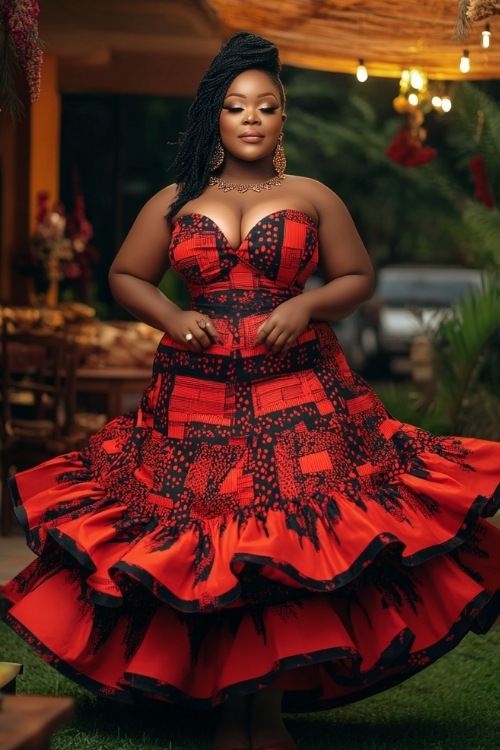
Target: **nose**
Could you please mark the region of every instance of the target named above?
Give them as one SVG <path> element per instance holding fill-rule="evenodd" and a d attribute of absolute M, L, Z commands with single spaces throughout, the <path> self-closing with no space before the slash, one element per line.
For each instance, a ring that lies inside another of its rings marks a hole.
<path fill-rule="evenodd" d="M 244 123 L 249 124 L 255 124 L 261 121 L 259 115 L 258 110 L 250 110 L 245 113 Z"/>

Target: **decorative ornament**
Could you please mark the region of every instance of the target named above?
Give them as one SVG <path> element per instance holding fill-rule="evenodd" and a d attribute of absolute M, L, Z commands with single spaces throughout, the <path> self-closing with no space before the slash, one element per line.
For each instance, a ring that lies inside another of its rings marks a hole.
<path fill-rule="evenodd" d="M 494 198 L 488 184 L 485 159 L 480 153 L 478 153 L 470 159 L 469 165 L 474 178 L 475 186 L 474 198 L 482 203 L 488 208 L 492 209 L 495 205 Z M 483 109 L 479 109 L 477 113 L 477 126 L 474 140 L 478 149 L 482 137 L 485 117 Z"/>
<path fill-rule="evenodd" d="M 217 187 L 225 192 L 236 190 L 240 193 L 244 193 L 250 190 L 256 192 L 260 192 L 263 190 L 270 190 L 272 187 L 281 185 L 281 181 L 285 179 L 286 175 L 280 174 L 264 182 L 247 184 L 231 183 L 226 182 L 215 176 L 211 176 L 209 179 L 208 185 Z"/>
<path fill-rule="evenodd" d="M 492 15 L 500 15 L 500 1 L 476 0 L 469 0 L 466 12 L 467 17 L 470 22 L 475 22 L 489 17 Z"/>
<path fill-rule="evenodd" d="M 454 31 L 457 38 L 462 39 L 468 36 L 470 24 L 487 18 L 493 15 L 500 15 L 500 0 L 458 0 L 459 10 L 459 14 L 455 26 Z"/>
<path fill-rule="evenodd" d="M 423 70 L 416 68 L 407 70 L 403 70 L 399 84 L 399 94 L 397 98 L 393 100 L 393 106 L 398 113 L 403 114 L 413 111 L 417 107 L 427 110 L 428 104 L 428 80 L 427 76 Z"/>
<path fill-rule="evenodd" d="M 415 68 L 408 70 L 403 70 L 399 85 L 399 95 L 393 101 L 394 109 L 403 117 L 403 124 L 397 131 L 392 141 L 386 150 L 386 154 L 395 162 L 406 167 L 415 167 L 426 163 L 434 159 L 437 153 L 435 149 L 422 146 L 427 134 L 423 127 L 424 111 L 430 110 L 430 96 L 428 88 L 428 78 L 423 70 Z"/>
<path fill-rule="evenodd" d="M 216 145 L 210 160 L 210 171 L 214 172 L 221 166 L 223 162 L 225 157 L 225 153 L 221 143 L 220 138 L 218 138 Z"/>
<path fill-rule="evenodd" d="M 272 162 L 275 170 L 278 176 L 278 178 L 283 179 L 286 167 L 286 158 L 284 150 L 282 143 L 283 141 L 283 133 L 280 134 L 277 145 L 274 153 Z"/>
<path fill-rule="evenodd" d="M 43 58 L 42 43 L 38 35 L 38 24 L 37 19 L 40 9 L 36 0 L 4 0 L 0 5 L 0 110 L 8 110 L 15 122 L 23 112 L 23 105 L 15 90 L 15 77 L 18 70 L 22 68 L 26 75 L 28 83 L 31 103 L 38 99 L 40 92 L 41 68 Z"/>
<path fill-rule="evenodd" d="M 493 209 L 495 205 L 494 198 L 487 181 L 486 166 L 484 157 L 480 155 L 476 155 L 470 159 L 469 165 L 474 178 L 475 186 L 474 198 L 482 203 L 488 208 Z"/>
<path fill-rule="evenodd" d="M 389 146 L 387 147 L 386 152 L 390 159 L 402 166 L 409 167 L 416 167 L 427 163 L 433 160 L 437 156 L 437 151 L 433 148 L 424 146 L 423 143 L 426 137 L 426 130 L 422 127 L 424 115 L 421 109 L 415 108 L 411 111 L 407 111 L 403 117 L 403 126 L 399 128 Z"/>

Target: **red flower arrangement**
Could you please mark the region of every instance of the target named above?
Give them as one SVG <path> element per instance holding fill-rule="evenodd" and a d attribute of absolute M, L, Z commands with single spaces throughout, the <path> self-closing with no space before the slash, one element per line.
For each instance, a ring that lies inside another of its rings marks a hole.
<path fill-rule="evenodd" d="M 489 187 L 487 179 L 486 168 L 484 157 L 480 155 L 475 155 L 469 162 L 470 168 L 473 175 L 475 186 L 474 198 L 482 203 L 488 208 L 492 209 L 495 205 L 494 197 Z"/>
<path fill-rule="evenodd" d="M 2 68 L 0 99 L 1 106 L 10 111 L 15 120 L 22 108 L 21 103 L 15 92 L 14 80 L 16 71 L 21 67 L 25 71 L 28 83 L 31 102 L 37 101 L 40 93 L 41 69 L 43 59 L 42 44 L 38 34 L 38 17 L 40 9 L 36 0 L 3 0 L 0 7 L 0 37 Z"/>
<path fill-rule="evenodd" d="M 23 259 L 17 270 L 32 277 L 36 295 L 41 298 L 49 296 L 48 305 L 54 305 L 60 293 L 69 298 L 88 303 L 94 279 L 94 271 L 100 259 L 99 251 L 90 243 L 93 233 L 92 224 L 86 219 L 84 199 L 81 194 L 76 194 L 73 213 L 66 217 L 64 205 L 57 203 L 49 209 L 49 194 L 44 190 L 37 195 L 36 230 L 31 239 L 28 257 Z"/>
<path fill-rule="evenodd" d="M 433 148 L 422 145 L 426 137 L 426 132 L 423 126 L 423 114 L 421 110 L 416 108 L 412 108 L 403 114 L 403 124 L 397 131 L 392 141 L 389 145 L 386 150 L 387 155 L 395 162 L 406 167 L 415 167 L 430 162 L 436 157 L 437 151 Z"/>

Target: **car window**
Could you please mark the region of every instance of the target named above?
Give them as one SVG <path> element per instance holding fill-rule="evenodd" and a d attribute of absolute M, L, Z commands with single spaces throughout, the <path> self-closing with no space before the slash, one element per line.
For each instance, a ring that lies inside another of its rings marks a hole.
<path fill-rule="evenodd" d="M 451 271 L 448 277 L 437 275 L 431 276 L 432 272 L 425 276 L 418 272 L 413 273 L 409 272 L 380 272 L 376 292 L 376 297 L 393 305 L 407 306 L 411 305 L 440 307 L 449 305 L 462 296 L 473 286 L 480 286 L 480 274 L 463 275 L 459 278 L 453 277 Z"/>

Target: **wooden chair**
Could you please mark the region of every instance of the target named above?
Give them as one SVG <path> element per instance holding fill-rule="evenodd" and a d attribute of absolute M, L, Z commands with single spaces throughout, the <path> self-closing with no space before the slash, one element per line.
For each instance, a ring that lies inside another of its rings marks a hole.
<path fill-rule="evenodd" d="M 12 511 L 7 481 L 17 470 L 26 469 L 54 456 L 81 447 L 88 438 L 89 431 L 82 428 L 75 418 L 76 400 L 76 370 L 79 358 L 78 346 L 61 332 L 49 332 L 16 329 L 4 316 L 2 323 L 1 352 L 1 403 L 2 419 L 0 436 L 2 483 L 2 499 L 1 530 L 4 535 L 11 534 Z"/>

